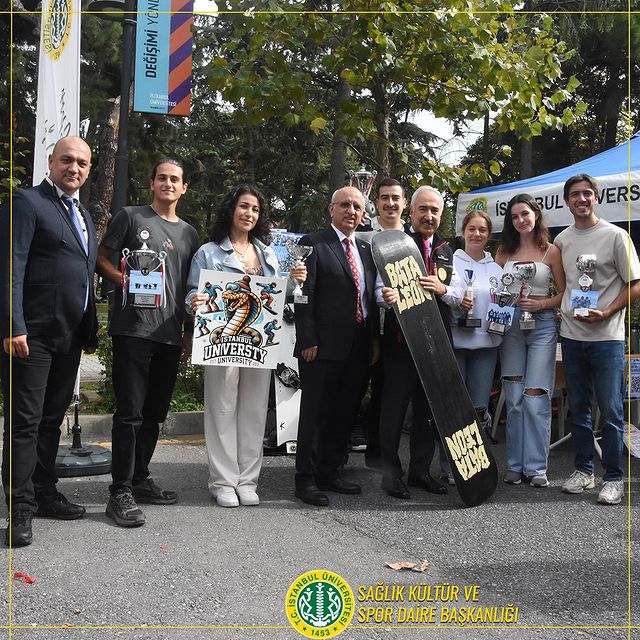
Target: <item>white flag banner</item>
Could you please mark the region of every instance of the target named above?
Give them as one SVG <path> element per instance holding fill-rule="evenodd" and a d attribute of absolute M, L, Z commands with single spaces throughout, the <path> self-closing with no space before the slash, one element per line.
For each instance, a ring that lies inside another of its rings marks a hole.
<path fill-rule="evenodd" d="M 43 0 L 42 7 L 38 78 L 36 129 L 34 149 L 33 185 L 39 184 L 47 174 L 48 167 L 47 160 L 55 144 L 60 138 L 70 135 L 79 135 L 80 96 L 80 0 Z"/>

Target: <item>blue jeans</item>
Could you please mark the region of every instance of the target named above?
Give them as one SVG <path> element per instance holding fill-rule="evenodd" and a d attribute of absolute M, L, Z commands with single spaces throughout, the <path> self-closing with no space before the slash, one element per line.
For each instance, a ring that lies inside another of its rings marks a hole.
<path fill-rule="evenodd" d="M 601 413 L 602 437 L 601 443 L 604 472 L 603 481 L 622 480 L 624 374 L 625 366 L 624 345 L 623 341 L 602 341 L 594 342 L 578 341 L 562 338 L 563 359 L 569 406 L 571 413 L 571 433 L 575 448 L 575 468 L 589 474 L 594 472 L 593 455 L 594 451 L 593 426 L 591 410 L 594 392 Z"/>
<path fill-rule="evenodd" d="M 457 364 L 475 408 L 488 407 L 489 400 L 497 359 L 497 347 L 478 349 L 455 349 L 455 355 Z"/>
<path fill-rule="evenodd" d="M 503 389 L 507 408 L 507 462 L 508 470 L 522 473 L 529 477 L 546 474 L 551 427 L 551 397 L 554 385 L 556 348 L 556 325 L 553 310 L 546 310 L 534 314 L 535 328 L 522 331 L 519 326 L 520 310 L 518 306 L 511 327 L 505 335 L 501 348 L 501 369 Z M 530 389 L 541 389 L 544 393 L 540 395 L 529 395 L 524 392 Z M 521 378 L 521 380 L 509 380 L 505 378 Z"/>

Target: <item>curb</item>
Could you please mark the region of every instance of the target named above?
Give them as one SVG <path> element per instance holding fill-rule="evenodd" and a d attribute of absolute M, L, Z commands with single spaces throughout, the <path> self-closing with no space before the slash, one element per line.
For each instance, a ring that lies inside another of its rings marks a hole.
<path fill-rule="evenodd" d="M 199 435 L 204 435 L 203 419 L 203 411 L 191 411 L 189 412 L 169 413 L 165 422 L 160 425 L 160 436 Z M 87 414 L 80 414 L 79 421 L 83 437 L 111 437 L 112 421 L 112 414 L 97 415 Z M 62 435 L 70 435 L 74 422 L 74 416 L 71 412 L 65 416 L 65 421 L 61 424 Z M 4 426 L 4 419 L 0 417 L 0 426 Z"/>

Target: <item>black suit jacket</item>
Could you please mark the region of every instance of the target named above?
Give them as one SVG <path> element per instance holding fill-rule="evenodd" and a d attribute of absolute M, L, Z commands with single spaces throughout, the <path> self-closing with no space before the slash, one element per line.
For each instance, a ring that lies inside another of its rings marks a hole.
<path fill-rule="evenodd" d="M 8 337 L 11 331 L 12 335 L 47 336 L 80 335 L 84 347 L 96 345 L 97 325 L 93 284 L 97 251 L 96 231 L 90 216 L 84 207 L 79 207 L 88 231 L 88 256 L 84 249 L 79 236 L 64 206 L 53 187 L 45 180 L 40 185 L 15 193 L 0 209 L 0 229 L 3 247 L 0 258 L 0 337 Z M 83 311 L 88 283 L 89 297 L 87 312 Z M 12 281 L 10 284 L 10 255 L 12 259 Z"/>
<path fill-rule="evenodd" d="M 300 244 L 314 246 L 314 251 L 306 261 L 307 279 L 302 290 L 308 297 L 308 304 L 295 305 L 296 337 L 295 355 L 300 356 L 303 349 L 318 345 L 318 360 L 343 360 L 347 358 L 352 346 L 357 325 L 356 321 L 357 293 L 356 285 L 343 248 L 334 229 L 330 227 L 323 231 L 307 235 L 300 240 Z M 356 244 L 364 267 L 366 287 L 365 296 L 368 311 L 367 324 L 374 331 L 379 314 L 374 300 L 375 286 L 375 269 L 369 245 L 356 238 Z"/>

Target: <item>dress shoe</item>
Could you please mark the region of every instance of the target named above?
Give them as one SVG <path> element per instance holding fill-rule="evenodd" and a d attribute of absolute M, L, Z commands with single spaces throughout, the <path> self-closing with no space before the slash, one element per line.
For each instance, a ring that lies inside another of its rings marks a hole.
<path fill-rule="evenodd" d="M 323 493 L 320 490 L 316 485 L 306 485 L 295 489 L 295 496 L 307 504 L 318 506 L 329 506 L 329 498 Z"/>
<path fill-rule="evenodd" d="M 424 474 L 416 477 L 409 477 L 408 481 L 408 485 L 411 486 L 419 487 L 430 493 L 439 494 L 445 494 L 448 492 L 447 487 L 428 474 Z"/>
<path fill-rule="evenodd" d="M 401 478 L 390 478 L 386 479 L 383 479 L 381 485 L 382 489 L 390 496 L 400 499 L 410 499 L 411 495 L 407 487 Z"/>
<path fill-rule="evenodd" d="M 26 546 L 32 544 L 32 526 L 33 512 L 28 509 L 15 509 L 11 517 L 6 531 L 5 540 L 6 546 L 17 547 Z"/>
<path fill-rule="evenodd" d="M 54 494 L 38 496 L 36 499 L 38 504 L 38 508 L 35 515 L 38 517 L 45 517 L 63 520 L 74 520 L 82 517 L 86 511 L 83 506 L 69 502 L 64 495 L 59 492 L 55 492 Z"/>
<path fill-rule="evenodd" d="M 329 491 L 342 494 L 353 495 L 361 494 L 361 488 L 358 484 L 339 478 L 328 480 L 318 481 L 318 488 L 323 491 Z"/>

